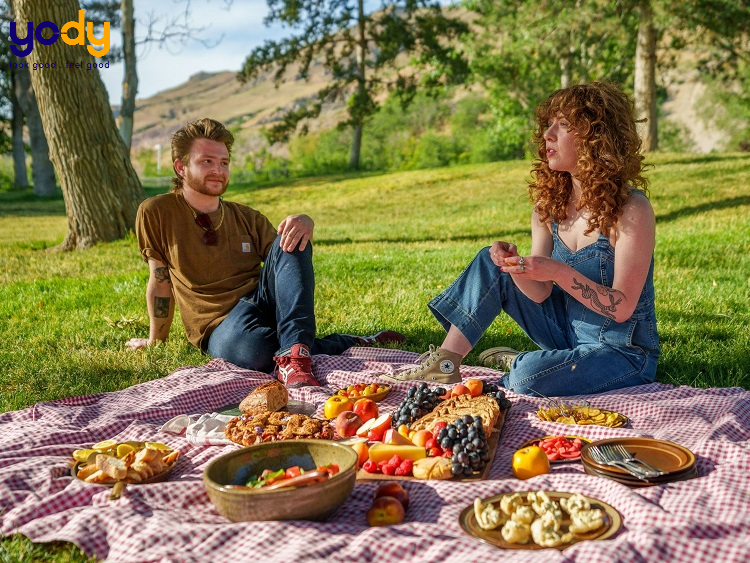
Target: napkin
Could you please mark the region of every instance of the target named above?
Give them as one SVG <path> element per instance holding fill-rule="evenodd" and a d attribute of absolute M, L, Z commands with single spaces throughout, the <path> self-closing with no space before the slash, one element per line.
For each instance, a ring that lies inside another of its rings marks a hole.
<path fill-rule="evenodd" d="M 220 445 L 233 444 L 233 442 L 227 438 L 224 431 L 226 423 L 231 420 L 233 416 L 216 413 L 211 413 L 193 417 L 186 415 L 179 415 L 170 420 L 162 426 L 161 430 L 172 434 L 185 435 L 186 439 L 192 444 L 201 445 Z"/>

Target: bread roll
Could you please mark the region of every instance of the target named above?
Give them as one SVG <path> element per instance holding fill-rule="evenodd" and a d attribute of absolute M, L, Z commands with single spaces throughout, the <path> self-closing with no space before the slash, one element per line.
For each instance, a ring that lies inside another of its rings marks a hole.
<path fill-rule="evenodd" d="M 418 479 L 424 479 L 443 480 L 453 478 L 452 469 L 452 463 L 449 458 L 439 456 L 420 459 L 414 462 L 412 472 L 414 477 Z"/>
<path fill-rule="evenodd" d="M 239 405 L 239 410 L 246 415 L 253 416 L 268 411 L 273 412 L 278 410 L 287 405 L 288 401 L 288 392 L 282 383 L 278 381 L 272 381 L 259 386 L 250 393 Z"/>

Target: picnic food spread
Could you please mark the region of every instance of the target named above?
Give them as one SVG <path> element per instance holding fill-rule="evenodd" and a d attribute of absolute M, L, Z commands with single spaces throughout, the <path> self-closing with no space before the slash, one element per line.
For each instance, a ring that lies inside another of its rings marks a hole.
<path fill-rule="evenodd" d="M 585 425 L 592 424 L 611 427 L 613 428 L 625 425 L 628 421 L 626 417 L 619 413 L 615 412 L 591 407 L 587 404 L 568 406 L 563 403 L 557 402 L 545 409 L 541 407 L 537 412 L 538 417 L 542 420 L 570 424 Z"/>
<path fill-rule="evenodd" d="M 114 440 L 106 440 L 96 444 L 89 450 L 75 450 L 72 455 L 75 461 L 74 470 L 76 477 L 88 483 L 111 485 L 120 482 L 131 484 L 149 481 L 164 475 L 173 467 L 179 456 L 179 451 L 173 450 L 164 444 L 153 442 L 127 442 L 119 443 Z"/>

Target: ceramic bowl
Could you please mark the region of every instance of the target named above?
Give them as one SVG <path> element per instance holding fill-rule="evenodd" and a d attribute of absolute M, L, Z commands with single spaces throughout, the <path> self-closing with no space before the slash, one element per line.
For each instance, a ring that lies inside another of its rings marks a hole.
<path fill-rule="evenodd" d="M 357 454 L 352 448 L 332 441 L 310 439 L 269 442 L 248 447 L 224 455 L 211 462 L 204 471 L 203 478 L 209 497 L 220 514 L 233 521 L 296 520 L 324 521 L 350 496 L 355 483 Z M 252 476 L 259 475 L 265 469 L 276 470 L 297 465 L 306 470 L 332 463 L 338 464 L 341 471 L 324 482 L 297 488 L 291 487 L 268 491 L 261 489 L 239 489 L 227 485 L 244 485 Z"/>

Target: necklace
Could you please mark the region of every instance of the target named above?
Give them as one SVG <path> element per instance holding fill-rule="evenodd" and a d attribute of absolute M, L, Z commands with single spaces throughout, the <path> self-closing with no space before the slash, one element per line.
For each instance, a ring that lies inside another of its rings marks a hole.
<path fill-rule="evenodd" d="M 210 217 L 208 217 L 208 213 L 197 213 L 193 207 L 189 205 L 189 207 L 197 223 L 206 231 L 211 229 L 215 231 L 219 229 L 223 223 L 225 214 L 222 197 L 219 200 L 219 206 L 221 210 L 221 215 L 220 219 L 218 223 L 215 227 L 211 226 L 204 226 L 204 221 L 197 219 L 201 216 L 206 216 L 207 219 L 210 225 Z"/>

